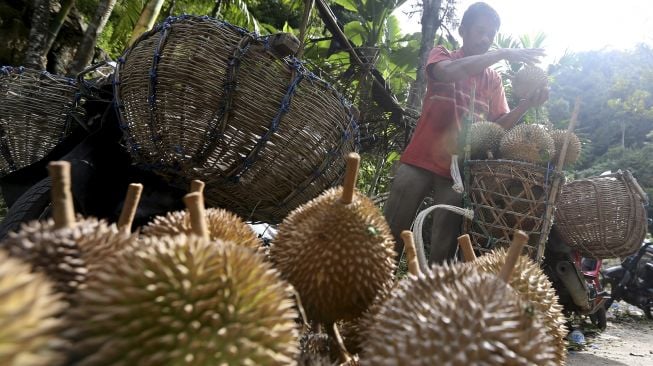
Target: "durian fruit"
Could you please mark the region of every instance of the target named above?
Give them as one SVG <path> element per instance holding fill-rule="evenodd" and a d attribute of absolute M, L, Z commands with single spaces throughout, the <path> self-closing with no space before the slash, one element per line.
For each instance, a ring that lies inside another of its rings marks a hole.
<path fill-rule="evenodd" d="M 500 156 L 504 159 L 524 161 L 536 164 L 546 164 L 554 154 L 555 150 L 554 141 L 546 130 L 539 126 L 521 124 L 509 130 L 502 139 L 500 145 Z"/>
<path fill-rule="evenodd" d="M 548 83 L 548 78 L 545 71 L 535 66 L 527 65 L 520 69 L 514 77 L 512 81 L 512 91 L 513 95 L 520 99 L 526 98 L 530 97 L 532 93 L 541 88 L 547 87 Z"/>
<path fill-rule="evenodd" d="M 329 325 L 337 321 L 354 319 L 369 307 L 382 289 L 392 279 L 394 268 L 394 242 L 388 226 L 381 214 L 370 199 L 354 190 L 359 158 L 354 152 L 348 158 L 347 170 L 343 187 L 330 188 L 320 196 L 297 208 L 284 219 L 270 248 L 270 258 L 283 275 L 297 290 L 309 320 Z"/>
<path fill-rule="evenodd" d="M 91 268 L 102 264 L 106 257 L 130 245 L 136 240 L 136 236 L 120 229 L 101 220 L 79 217 L 75 221 L 70 188 L 70 163 L 64 162 L 50 162 L 49 169 L 52 180 L 53 212 L 54 219 L 39 222 L 35 221 L 24 224 L 18 232 L 9 234 L 0 246 L 8 251 L 11 256 L 19 258 L 31 264 L 34 270 L 45 273 L 53 282 L 56 290 L 65 294 L 65 299 L 74 303 L 74 294 L 84 283 Z"/>
<path fill-rule="evenodd" d="M 117 364 L 132 365 L 163 364 L 293 365 L 296 361 L 298 336 L 294 320 L 297 316 L 291 300 L 291 289 L 260 255 L 250 249 L 220 241 L 209 241 L 195 235 L 182 234 L 172 237 L 142 238 L 141 249 L 124 252 L 108 260 L 109 264 L 89 279 L 87 288 L 79 292 L 80 305 L 70 312 L 71 328 L 66 334 L 74 343 L 76 365 L 102 365 Z"/>
<path fill-rule="evenodd" d="M 158 237 L 142 237 L 140 244 L 109 258 L 108 265 L 101 267 L 89 278 L 88 286 L 79 292 L 79 305 L 69 313 L 70 328 L 64 335 L 74 343 L 70 362 L 77 365 L 215 364 L 220 365 L 295 365 L 298 353 L 298 333 L 294 322 L 298 315 L 291 299 L 293 290 L 261 255 L 250 249 L 230 242 L 209 240 L 202 196 L 198 193 L 191 193 L 184 198 L 189 211 L 193 234 Z"/>
<path fill-rule="evenodd" d="M 367 331 L 375 324 L 375 318 L 381 310 L 385 301 L 389 299 L 398 286 L 398 282 L 393 282 L 386 285 L 369 308 L 359 317 L 351 321 L 341 323 L 341 332 L 344 343 L 348 351 L 357 354 L 363 353 L 363 345 Z M 408 273 L 414 276 L 421 276 L 422 272 L 417 259 L 414 239 L 411 231 L 402 231 L 401 236 L 404 244 L 408 268 Z M 457 278 L 461 278 L 467 274 L 469 267 L 461 266 L 456 266 L 443 271 L 438 269 L 434 275 L 442 283 L 447 283 L 452 281 Z"/>
<path fill-rule="evenodd" d="M 533 312 L 531 306 L 522 302 L 514 291 L 496 276 L 481 272 L 468 265 L 462 265 L 468 273 L 462 277 L 447 275 L 448 269 L 446 265 L 433 267 L 434 272 L 429 272 L 420 277 L 410 276 L 402 281 L 399 291 L 386 301 L 366 335 L 361 361 L 362 365 L 510 365 L 555 365 L 550 344 L 550 336 L 543 329 L 537 312 Z M 433 273 L 438 273 L 450 281 L 441 282 Z"/>
<path fill-rule="evenodd" d="M 210 208 L 205 210 L 206 220 L 209 232 L 209 237 L 213 240 L 219 240 L 230 241 L 246 247 L 257 249 L 261 247 L 261 241 L 250 227 L 238 216 L 226 210 L 219 208 Z M 182 233 L 191 233 L 191 225 L 189 215 L 187 211 L 177 211 L 175 212 L 170 212 L 164 216 L 155 217 L 151 222 L 142 228 L 142 234 L 146 236 L 155 236 L 176 235 Z M 191 192 L 203 193 L 204 183 L 198 180 L 194 180 L 191 184 Z"/>
<path fill-rule="evenodd" d="M 250 227 L 238 216 L 226 210 L 219 208 L 208 208 L 206 211 L 206 219 L 209 232 L 209 237 L 213 240 L 219 240 L 230 241 L 249 248 L 255 249 L 261 247 L 261 241 Z M 141 233 L 146 236 L 156 236 L 175 235 L 183 233 L 187 234 L 191 232 L 191 227 L 189 217 L 187 211 L 168 212 L 165 216 L 155 217 L 150 223 L 143 227 Z"/>
<path fill-rule="evenodd" d="M 553 157 L 552 161 L 557 164 L 561 153 L 566 135 L 569 134 L 569 141 L 564 161 L 562 166 L 567 166 L 572 164 L 576 162 L 580 155 L 581 147 L 581 143 L 579 139 L 573 132 L 569 132 L 565 130 L 558 129 L 550 131 L 550 134 L 554 142 L 555 148 L 555 153 Z"/>
<path fill-rule="evenodd" d="M 58 335 L 63 326 L 63 320 L 58 316 L 65 310 L 66 305 L 54 291 L 52 285 L 44 275 L 39 273 L 32 273 L 28 265 L 17 259 L 9 258 L 4 252 L 0 251 L 0 365 L 59 365 L 64 361 L 61 352 L 63 341 Z"/>
<path fill-rule="evenodd" d="M 491 159 L 498 156 L 499 146 L 502 139 L 506 132 L 503 127 L 502 127 L 496 123 L 487 121 L 482 121 L 471 124 L 469 132 L 470 136 L 471 158 L 474 159 Z"/>
<path fill-rule="evenodd" d="M 520 256 L 516 263 L 515 268 L 509 280 L 509 284 L 517 291 L 522 301 L 533 306 L 537 311 L 543 315 L 542 320 L 547 333 L 552 337 L 556 356 L 555 363 L 562 366 L 566 361 L 567 354 L 565 338 L 567 333 L 565 317 L 562 312 L 562 307 L 558 301 L 558 297 L 550 281 L 537 264 L 525 256 Z M 498 274 L 505 263 L 507 252 L 503 249 L 498 249 L 493 252 L 480 257 L 472 263 L 480 270 L 489 273 Z"/>

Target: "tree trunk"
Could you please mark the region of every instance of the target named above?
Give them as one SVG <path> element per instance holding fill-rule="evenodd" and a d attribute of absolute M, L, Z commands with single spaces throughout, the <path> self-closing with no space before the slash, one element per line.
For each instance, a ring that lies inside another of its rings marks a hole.
<path fill-rule="evenodd" d="M 74 76 L 83 70 L 91 61 L 93 57 L 98 36 L 100 35 L 108 20 L 116 3 L 116 0 L 101 0 L 98 4 L 96 12 L 92 20 L 89 24 L 76 53 L 73 61 L 69 68 L 68 74 Z"/>
<path fill-rule="evenodd" d="M 217 18 L 221 11 L 222 1 L 223 0 L 215 0 L 215 3 L 213 8 L 211 12 L 211 16 L 214 18 Z"/>
<path fill-rule="evenodd" d="M 434 44 L 436 32 L 441 25 L 440 9 L 442 0 L 423 0 L 423 9 L 421 21 L 422 27 L 421 31 L 422 35 L 419 53 L 419 61 L 416 73 L 416 80 L 411 86 L 408 102 L 408 107 L 414 110 L 420 110 L 422 99 L 426 86 L 426 77 L 424 71 L 424 66 L 428 59 L 428 55 Z"/>
<path fill-rule="evenodd" d="M 141 35 L 143 33 L 150 30 L 154 25 L 162 7 L 164 0 L 148 0 L 144 7 L 136 24 L 132 32 L 132 35 L 129 43 L 130 47 Z"/>
<path fill-rule="evenodd" d="M 43 50 L 43 56 L 46 57 L 52 47 L 53 44 L 56 39 L 59 32 L 70 10 L 75 4 L 75 0 L 63 0 L 61 4 L 61 8 L 51 23 L 49 27 L 49 32 L 46 43 Z"/>
<path fill-rule="evenodd" d="M 33 10 L 29 35 L 29 42 L 23 63 L 26 67 L 39 70 L 45 70 L 47 61 L 44 53 L 44 49 L 47 39 L 49 19 L 50 1 L 48 0 L 33 0 Z"/>

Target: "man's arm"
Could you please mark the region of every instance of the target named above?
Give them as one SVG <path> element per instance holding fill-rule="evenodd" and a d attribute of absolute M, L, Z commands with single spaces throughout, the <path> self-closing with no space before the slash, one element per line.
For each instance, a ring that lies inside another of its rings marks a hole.
<path fill-rule="evenodd" d="M 432 64 L 428 65 L 427 70 L 429 77 L 439 82 L 453 82 L 465 79 L 471 76 L 478 74 L 488 67 L 504 59 L 514 62 L 523 62 L 529 64 L 537 63 L 539 57 L 544 55 L 543 49 L 497 49 L 481 55 L 469 56 L 454 60 L 445 60 Z"/>
<path fill-rule="evenodd" d="M 543 88 L 536 91 L 527 99 L 523 99 L 514 109 L 500 117 L 494 122 L 500 125 L 506 130 L 514 127 L 530 107 L 538 107 L 548 100 L 549 94 L 548 88 Z"/>

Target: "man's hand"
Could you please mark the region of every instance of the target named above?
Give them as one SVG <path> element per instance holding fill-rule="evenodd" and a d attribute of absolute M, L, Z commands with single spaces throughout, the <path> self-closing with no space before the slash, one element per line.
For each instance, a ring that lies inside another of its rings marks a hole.
<path fill-rule="evenodd" d="M 546 87 L 535 90 L 527 98 L 520 101 L 520 105 L 524 104 L 528 108 L 534 107 L 538 107 L 544 104 L 548 100 L 549 96 L 549 89 Z"/>
<path fill-rule="evenodd" d="M 537 49 L 531 48 L 527 49 L 513 48 L 506 48 L 498 50 L 502 53 L 502 58 L 508 61 L 513 63 L 520 62 L 530 65 L 532 65 L 540 62 L 539 58 L 544 57 L 545 55 L 544 49 L 538 48 Z"/>

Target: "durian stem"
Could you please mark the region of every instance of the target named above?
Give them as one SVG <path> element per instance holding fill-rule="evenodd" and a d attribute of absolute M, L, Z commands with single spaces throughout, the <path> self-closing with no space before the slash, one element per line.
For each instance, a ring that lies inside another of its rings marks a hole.
<path fill-rule="evenodd" d="M 341 363 L 345 363 L 350 362 L 352 358 L 350 353 L 347 351 L 341 336 L 338 330 L 336 322 L 331 324 L 327 324 L 326 328 L 327 334 L 336 344 L 338 351 Z"/>
<path fill-rule="evenodd" d="M 130 232 L 131 228 L 136 212 L 140 199 L 143 188 L 143 185 L 139 183 L 131 183 L 128 188 L 122 211 L 121 212 L 117 225 L 119 229 L 123 231 Z"/>
<path fill-rule="evenodd" d="M 405 230 L 401 232 L 401 237 L 404 243 L 405 252 L 408 265 L 408 270 L 412 275 L 419 276 L 421 273 L 417 256 L 415 244 L 412 231 Z"/>
<path fill-rule="evenodd" d="M 343 189 L 341 199 L 342 204 L 350 204 L 353 200 L 354 193 L 356 184 L 360 161 L 360 157 L 358 153 L 352 152 L 347 157 L 346 171 L 343 184 Z"/>
<path fill-rule="evenodd" d="M 195 192 L 203 194 L 205 184 L 203 181 L 199 180 L 192 180 L 190 184 L 190 189 L 189 193 L 195 193 Z"/>
<path fill-rule="evenodd" d="M 55 229 L 72 227 L 75 223 L 75 214 L 71 190 L 71 179 L 70 175 L 71 167 L 69 162 L 65 161 L 53 161 L 48 164 L 48 169 L 52 184 L 51 196 L 54 224 Z"/>
<path fill-rule="evenodd" d="M 206 240 L 210 238 L 205 216 L 205 210 L 202 193 L 195 192 L 194 193 L 190 193 L 184 196 L 184 202 L 189 212 L 191 224 L 191 229 L 194 234 L 200 236 Z"/>
<path fill-rule="evenodd" d="M 465 262 L 473 262 L 476 258 L 470 238 L 469 234 L 465 234 L 457 237 L 458 244 L 462 251 Z"/>
<path fill-rule="evenodd" d="M 508 250 L 505 262 L 503 266 L 500 271 L 499 276 L 504 282 L 508 283 L 511 277 L 518 259 L 521 254 L 523 248 L 528 240 L 528 236 L 524 231 L 518 230 L 513 233 L 513 239 L 511 245 Z"/>

